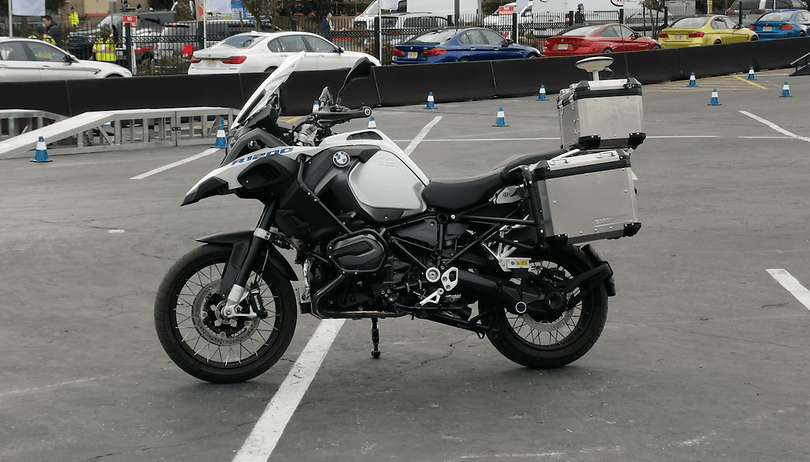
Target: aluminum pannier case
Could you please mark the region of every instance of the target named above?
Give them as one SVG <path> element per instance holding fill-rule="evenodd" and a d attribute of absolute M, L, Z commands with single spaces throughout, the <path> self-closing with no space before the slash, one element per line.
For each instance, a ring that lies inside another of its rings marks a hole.
<path fill-rule="evenodd" d="M 569 156 L 565 155 L 537 163 L 534 171 L 535 185 L 539 192 L 543 221 L 542 235 L 550 245 L 563 245 L 610 238 L 617 238 L 635 235 L 641 226 L 637 213 L 635 191 L 629 155 L 620 149 L 595 153 Z"/>
<path fill-rule="evenodd" d="M 646 136 L 643 130 L 642 86 L 635 78 L 591 81 L 581 81 L 561 91 L 557 98 L 562 148 L 590 149 L 628 147 L 634 148 L 641 144 Z"/>

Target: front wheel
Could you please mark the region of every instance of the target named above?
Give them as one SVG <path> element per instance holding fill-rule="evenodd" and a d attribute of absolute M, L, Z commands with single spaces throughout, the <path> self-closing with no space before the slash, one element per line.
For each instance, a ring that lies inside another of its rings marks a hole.
<path fill-rule="evenodd" d="M 279 360 L 291 342 L 296 323 L 296 305 L 290 281 L 273 268 L 255 268 L 249 279 L 247 288 L 252 292 L 240 305 L 239 313 L 249 313 L 251 304 L 260 316 L 227 318 L 221 314 L 226 300 L 219 294 L 222 275 L 231 253 L 231 246 L 207 244 L 191 251 L 174 264 L 162 281 L 156 297 L 154 316 L 157 334 L 164 349 L 175 364 L 194 377 L 214 383 L 233 383 L 246 381 L 263 373 Z"/>
<path fill-rule="evenodd" d="M 607 316 L 607 291 L 601 283 L 577 303 L 568 307 L 559 316 L 549 317 L 536 316 L 529 313 L 519 314 L 512 309 L 495 308 L 492 320 L 494 329 L 486 335 L 498 351 L 511 360 L 526 367 L 543 369 L 561 367 L 582 357 L 595 343 L 603 330 Z M 579 247 L 567 246 L 546 251 L 532 259 L 528 277 L 513 282 L 549 292 L 565 287 L 570 280 L 594 267 Z M 579 289 L 575 289 L 569 300 L 579 295 Z"/>

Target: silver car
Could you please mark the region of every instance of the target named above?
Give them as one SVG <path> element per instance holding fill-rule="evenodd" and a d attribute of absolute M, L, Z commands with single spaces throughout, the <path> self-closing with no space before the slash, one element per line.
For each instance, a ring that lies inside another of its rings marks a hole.
<path fill-rule="evenodd" d="M 321 70 L 350 68 L 359 60 L 365 57 L 374 65 L 380 65 L 379 61 L 372 56 L 363 53 L 345 50 L 320 36 L 311 33 L 290 31 L 286 32 L 252 32 L 235 35 L 208 48 L 194 52 L 188 74 L 270 72 L 276 69 L 284 59 L 298 52 L 307 52 L 296 70 Z"/>
<path fill-rule="evenodd" d="M 0 37 L 0 82 L 18 82 L 56 80 L 73 80 L 115 77 L 132 77 L 131 72 L 123 67 L 111 63 L 81 60 L 59 48 L 53 45 L 40 40 L 12 37 Z"/>

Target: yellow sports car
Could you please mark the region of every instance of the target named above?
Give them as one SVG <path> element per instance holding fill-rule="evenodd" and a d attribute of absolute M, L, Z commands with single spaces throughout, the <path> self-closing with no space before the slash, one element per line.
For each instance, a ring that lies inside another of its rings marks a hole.
<path fill-rule="evenodd" d="M 703 46 L 717 44 L 723 44 L 758 40 L 758 34 L 747 28 L 742 28 L 727 16 L 721 15 L 710 15 L 681 18 L 659 33 L 659 43 L 663 49 L 674 48 Z"/>

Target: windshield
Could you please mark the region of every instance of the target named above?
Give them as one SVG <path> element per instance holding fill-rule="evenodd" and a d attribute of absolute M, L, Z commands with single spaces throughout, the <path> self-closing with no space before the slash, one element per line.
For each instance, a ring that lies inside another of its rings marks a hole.
<path fill-rule="evenodd" d="M 445 30 L 443 31 L 433 31 L 427 32 L 417 36 L 410 39 L 407 43 L 443 43 L 451 39 L 458 31 L 452 30 Z"/>
<path fill-rule="evenodd" d="M 561 35 L 566 36 L 586 36 L 591 34 L 598 30 L 603 25 L 598 25 L 594 26 L 588 26 L 572 29 L 561 34 Z"/>
<path fill-rule="evenodd" d="M 301 51 L 285 59 L 280 65 L 254 92 L 244 105 L 235 119 L 230 129 L 232 132 L 244 124 L 254 115 L 258 113 L 266 107 L 270 103 L 273 96 L 292 73 L 298 64 L 305 57 L 305 52 Z"/>
<path fill-rule="evenodd" d="M 674 22 L 670 27 L 675 28 L 700 28 L 704 26 L 711 18 L 703 17 L 693 17 L 691 18 L 682 18 Z"/>
<path fill-rule="evenodd" d="M 760 17 L 757 21 L 789 21 L 795 12 L 789 11 L 783 11 L 779 12 L 768 13 Z"/>
<path fill-rule="evenodd" d="M 250 48 L 254 45 L 259 42 L 262 37 L 257 35 L 236 35 L 226 39 L 218 44 L 222 46 L 227 46 L 244 49 Z"/>

